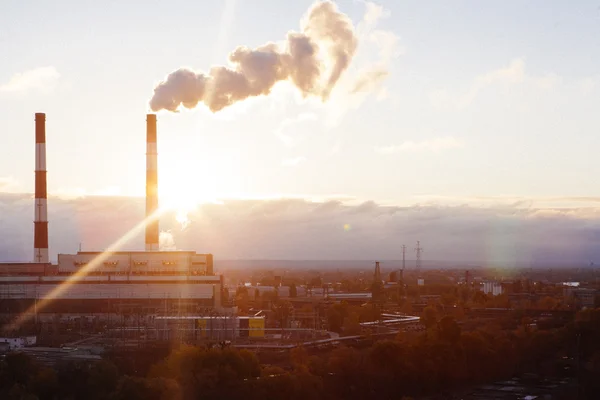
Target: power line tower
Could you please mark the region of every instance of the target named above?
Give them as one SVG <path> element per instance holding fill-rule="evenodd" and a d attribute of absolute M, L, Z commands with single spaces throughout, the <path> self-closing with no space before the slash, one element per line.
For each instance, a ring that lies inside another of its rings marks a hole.
<path fill-rule="evenodd" d="M 403 283 L 403 274 L 405 269 L 406 257 L 406 245 L 402 245 L 402 268 L 400 274 L 400 279 Z"/>
<path fill-rule="evenodd" d="M 420 243 L 420 241 L 417 241 L 416 254 L 416 270 L 420 272 L 422 264 L 421 263 L 421 255 L 424 250 L 421 246 Z"/>

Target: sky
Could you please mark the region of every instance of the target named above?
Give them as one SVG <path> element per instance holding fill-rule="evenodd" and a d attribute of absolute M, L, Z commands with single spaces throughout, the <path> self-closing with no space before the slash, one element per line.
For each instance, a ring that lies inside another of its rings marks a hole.
<path fill-rule="evenodd" d="M 290 84 L 277 84 L 270 95 L 243 101 L 213 115 L 204 106 L 176 113 L 158 112 L 160 202 L 193 211 L 197 204 L 225 198 L 250 199 L 296 198 L 308 200 L 341 199 L 355 207 L 370 201 L 381 207 L 465 207 L 477 214 L 480 209 L 549 210 L 577 210 L 577 220 L 592 227 L 599 198 L 597 180 L 600 170 L 596 155 L 600 145 L 600 10 L 598 2 L 528 1 L 481 2 L 477 1 L 378 1 L 338 0 L 337 5 L 353 22 L 359 42 L 357 53 L 326 102 L 302 98 Z M 284 40 L 289 30 L 297 30 L 312 1 L 147 1 L 54 1 L 6 2 L 0 6 L 0 192 L 33 192 L 34 112 L 47 112 L 48 193 L 61 199 L 86 196 L 91 205 L 95 195 L 143 196 L 145 181 L 145 115 L 155 86 L 180 66 L 206 72 L 212 65 L 227 65 L 228 54 L 241 44 L 253 48 L 269 42 Z M 353 89 L 374 71 L 385 71 L 385 76 L 353 93 Z M 341 251 L 317 252 L 320 256 L 342 257 Z M 0 220 L 12 211 L 4 205 Z"/>

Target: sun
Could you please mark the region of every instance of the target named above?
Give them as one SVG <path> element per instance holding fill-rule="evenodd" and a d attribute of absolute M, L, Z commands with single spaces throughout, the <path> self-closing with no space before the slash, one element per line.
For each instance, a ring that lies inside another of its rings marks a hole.
<path fill-rule="evenodd" d="M 163 175 L 159 177 L 159 187 L 158 191 L 159 197 L 159 207 L 162 212 L 171 211 L 175 212 L 175 219 L 181 225 L 182 229 L 188 226 L 190 222 L 189 215 L 195 211 L 201 204 L 205 203 L 214 202 L 214 197 L 206 190 L 206 186 L 201 184 L 202 180 L 197 174 L 184 173 L 190 169 L 178 169 L 171 170 L 166 169 Z"/>

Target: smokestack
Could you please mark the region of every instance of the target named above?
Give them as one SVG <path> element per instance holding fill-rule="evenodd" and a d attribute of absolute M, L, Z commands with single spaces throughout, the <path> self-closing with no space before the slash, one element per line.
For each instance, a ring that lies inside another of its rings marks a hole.
<path fill-rule="evenodd" d="M 35 155 L 36 159 L 35 164 L 35 180 L 34 231 L 34 263 L 49 263 L 48 238 L 47 201 L 47 183 L 45 136 L 45 121 L 46 117 L 44 113 L 35 113 L 35 132 L 36 148 Z"/>
<path fill-rule="evenodd" d="M 158 187 L 157 164 L 157 120 L 155 114 L 147 114 L 147 143 L 146 164 L 146 215 L 147 221 L 145 235 L 145 247 L 146 251 L 159 251 L 159 229 L 158 220 L 155 215 L 154 218 L 150 218 L 158 209 Z"/>

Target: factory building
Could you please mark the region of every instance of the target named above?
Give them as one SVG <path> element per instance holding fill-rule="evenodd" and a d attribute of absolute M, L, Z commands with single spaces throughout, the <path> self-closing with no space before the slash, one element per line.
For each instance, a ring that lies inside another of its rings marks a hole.
<path fill-rule="evenodd" d="M 190 251 L 125 251 L 106 254 L 99 252 L 79 252 L 75 254 L 58 254 L 58 274 L 72 274 L 76 273 L 102 255 L 102 262 L 93 267 L 91 274 L 110 275 L 131 275 L 136 276 L 159 275 L 185 275 L 196 276 L 213 275 L 213 258 L 211 254 L 200 254 Z"/>
<path fill-rule="evenodd" d="M 34 243 L 34 261 L 29 263 L 0 263 L 0 314 L 7 315 L 30 313 L 37 317 L 39 313 L 64 313 L 111 314 L 124 309 L 142 311 L 147 315 L 167 315 L 173 310 L 192 312 L 221 307 L 223 277 L 214 275 L 213 254 L 198 254 L 192 251 L 159 251 L 157 133 L 156 115 L 148 114 L 146 121 L 146 216 L 145 251 L 81 252 L 74 254 L 59 254 L 57 265 L 49 263 L 48 240 L 48 218 L 46 176 L 46 114 L 35 113 L 36 158 L 35 162 Z"/>
<path fill-rule="evenodd" d="M 215 340 L 228 340 L 250 338 L 265 338 L 265 316 L 197 316 L 191 315 L 189 316 L 162 316 L 156 317 L 156 323 L 155 328 L 156 332 L 162 339 L 171 340 L 176 338 L 186 340 L 195 340 L 203 338 Z"/>

